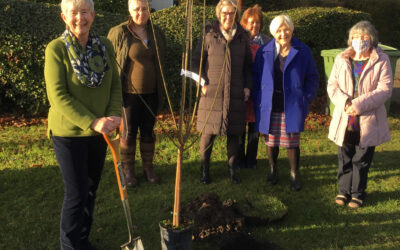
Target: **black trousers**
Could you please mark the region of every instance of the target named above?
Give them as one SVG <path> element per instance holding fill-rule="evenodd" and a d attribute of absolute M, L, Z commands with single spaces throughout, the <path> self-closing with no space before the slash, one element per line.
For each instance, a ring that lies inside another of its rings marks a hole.
<path fill-rule="evenodd" d="M 62 206 L 60 228 L 60 241 L 62 250 L 85 250 L 85 244 L 88 240 L 89 235 L 92 223 L 92 216 L 94 208 L 96 193 L 101 177 L 101 175 L 105 160 L 107 145 L 102 136 L 78 137 L 58 137 L 54 136 L 52 137 L 55 154 L 60 167 L 64 184 L 64 198 Z"/>
<path fill-rule="evenodd" d="M 360 136 L 359 132 L 352 132 L 346 131 L 343 147 L 338 147 L 338 175 L 337 175 L 339 187 L 339 194 L 358 199 L 364 200 L 365 196 L 365 192 L 367 185 L 368 172 L 374 155 L 375 147 L 359 147 Z"/>
<path fill-rule="evenodd" d="M 149 142 L 153 142 L 154 135 L 153 131 L 155 123 L 155 118 L 152 114 L 156 115 L 158 103 L 158 97 L 157 93 L 147 94 L 142 94 L 140 95 L 148 106 L 148 107 L 144 103 L 138 94 L 132 94 L 124 93 L 123 97 L 124 101 L 123 108 L 124 129 L 122 138 L 128 141 L 128 144 L 135 143 L 136 141 L 138 131 L 140 130 L 140 137 L 142 141 Z M 152 112 L 150 112 L 148 108 L 149 107 Z"/>
<path fill-rule="evenodd" d="M 208 134 L 202 134 L 200 141 L 200 151 L 201 163 L 207 166 L 209 166 L 214 141 L 216 137 L 216 135 Z M 228 166 L 230 167 L 234 167 L 239 146 L 239 136 L 237 135 L 227 135 L 227 148 Z"/>
<path fill-rule="evenodd" d="M 245 167 L 245 166 L 249 167 L 256 166 L 257 162 L 258 145 L 259 139 L 259 132 L 255 130 L 255 123 L 253 122 L 247 122 L 248 128 L 247 132 L 246 132 L 245 131 L 239 139 L 239 148 L 237 158 L 237 162 L 239 165 L 239 167 Z M 247 133 L 247 150 L 246 147 L 246 135 Z"/>

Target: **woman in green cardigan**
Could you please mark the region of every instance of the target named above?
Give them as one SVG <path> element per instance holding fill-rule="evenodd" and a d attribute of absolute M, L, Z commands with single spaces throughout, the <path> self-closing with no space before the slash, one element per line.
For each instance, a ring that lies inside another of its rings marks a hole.
<path fill-rule="evenodd" d="M 45 67 L 44 71 L 47 93 L 50 104 L 50 108 L 48 116 L 48 133 L 52 140 L 56 157 L 60 167 L 64 184 L 64 199 L 61 214 L 60 237 L 61 249 L 83 249 L 87 250 L 96 249 L 88 240 L 91 226 L 96 193 L 105 159 L 107 146 L 101 134 L 108 134 L 119 126 L 122 101 L 121 84 L 114 58 L 113 46 L 106 38 L 97 36 L 90 31 L 95 16 L 93 0 L 61 0 L 61 16 L 66 24 L 66 30 L 60 37 L 50 42 L 45 50 Z"/>

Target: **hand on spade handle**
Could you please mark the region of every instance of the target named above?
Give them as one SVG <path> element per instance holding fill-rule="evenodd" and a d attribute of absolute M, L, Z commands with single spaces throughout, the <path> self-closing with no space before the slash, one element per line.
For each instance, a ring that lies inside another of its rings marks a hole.
<path fill-rule="evenodd" d="M 101 117 L 94 120 L 91 125 L 91 129 L 99 133 L 108 135 L 113 131 L 119 126 L 121 122 L 121 118 L 116 116 L 111 116 L 107 117 Z"/>

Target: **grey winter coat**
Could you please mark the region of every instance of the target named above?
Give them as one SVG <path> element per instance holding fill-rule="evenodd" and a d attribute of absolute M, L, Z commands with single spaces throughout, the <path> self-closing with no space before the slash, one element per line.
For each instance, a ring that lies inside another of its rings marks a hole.
<path fill-rule="evenodd" d="M 202 77 L 206 80 L 207 90 L 206 95 L 201 95 L 198 112 L 197 123 L 197 130 L 205 134 L 224 135 L 240 135 L 244 132 L 245 128 L 246 105 L 244 99 L 244 88 L 252 89 L 252 57 L 249 45 L 249 34 L 237 23 L 237 30 L 231 42 L 226 46 L 227 42 L 220 30 L 218 21 L 214 23 L 206 25 L 205 31 L 204 52 L 203 56 Z M 198 43 L 192 58 L 192 72 L 199 73 L 201 50 L 201 38 Z M 223 59 L 226 58 L 225 65 Z M 221 78 L 221 84 L 219 84 Z M 213 106 L 214 98 L 215 102 Z"/>

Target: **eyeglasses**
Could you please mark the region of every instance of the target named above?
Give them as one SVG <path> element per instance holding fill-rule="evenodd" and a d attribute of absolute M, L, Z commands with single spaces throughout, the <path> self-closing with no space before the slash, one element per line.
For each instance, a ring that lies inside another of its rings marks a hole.
<path fill-rule="evenodd" d="M 140 12 L 140 10 L 143 14 L 143 12 L 147 12 L 149 10 L 147 9 L 149 8 L 145 7 L 142 8 L 139 7 L 134 9 L 131 11 L 136 12 Z"/>
<path fill-rule="evenodd" d="M 221 12 L 221 16 L 234 16 L 235 14 L 235 12 Z"/>

